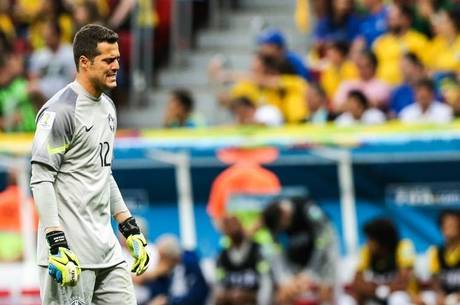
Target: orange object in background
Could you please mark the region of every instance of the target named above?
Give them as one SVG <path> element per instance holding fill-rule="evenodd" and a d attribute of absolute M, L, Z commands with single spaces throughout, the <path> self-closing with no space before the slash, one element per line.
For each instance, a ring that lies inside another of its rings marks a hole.
<path fill-rule="evenodd" d="M 21 232 L 21 204 L 20 206 L 21 198 L 21 191 L 19 186 L 12 184 L 7 186 L 5 190 L 0 193 L 0 232 L 13 232 L 17 233 Z M 37 226 L 38 218 L 31 200 L 26 201 L 31 205 L 31 207 L 34 212 L 34 230 Z"/>
<path fill-rule="evenodd" d="M 274 148 L 252 148 L 248 149 L 242 148 L 235 148 L 225 149 L 218 152 L 218 156 L 221 161 L 225 163 L 234 163 L 232 165 L 217 176 L 212 185 L 210 197 L 207 208 L 208 213 L 214 220 L 218 220 L 226 215 L 226 206 L 231 194 L 276 194 L 281 191 L 281 184 L 277 176 L 272 172 L 262 167 L 260 164 L 273 162 L 278 157 L 278 151 Z"/>

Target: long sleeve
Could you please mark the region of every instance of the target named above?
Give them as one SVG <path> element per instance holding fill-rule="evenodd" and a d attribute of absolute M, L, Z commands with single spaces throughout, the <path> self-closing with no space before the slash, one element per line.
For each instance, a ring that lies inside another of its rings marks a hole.
<path fill-rule="evenodd" d="M 110 176 L 110 201 L 111 215 L 114 216 L 122 212 L 128 211 L 128 209 L 123 199 L 117 184 L 113 176 Z"/>
<path fill-rule="evenodd" d="M 59 226 L 59 221 L 57 201 L 53 185 L 56 174 L 56 172 L 50 167 L 40 163 L 34 162 L 32 165 L 32 169 L 31 186 L 33 195 L 36 205 L 42 227 L 45 228 Z"/>

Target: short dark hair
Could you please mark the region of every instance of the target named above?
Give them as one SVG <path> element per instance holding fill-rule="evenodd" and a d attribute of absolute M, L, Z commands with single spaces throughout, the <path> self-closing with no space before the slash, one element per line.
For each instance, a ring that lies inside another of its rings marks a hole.
<path fill-rule="evenodd" d="M 361 106 L 365 109 L 367 109 L 369 106 L 369 102 L 367 97 L 366 96 L 362 91 L 358 90 L 351 90 L 348 94 L 348 98 L 352 98 L 356 99 Z"/>
<path fill-rule="evenodd" d="M 265 226 L 271 233 L 271 234 L 275 234 L 279 229 L 280 228 L 281 220 L 280 216 L 282 211 L 281 210 L 280 203 L 279 201 L 275 201 L 268 204 L 265 208 L 262 213 L 262 216 L 263 222 Z"/>
<path fill-rule="evenodd" d="M 435 89 L 435 85 L 434 81 L 429 78 L 424 78 L 416 82 L 415 87 L 415 89 L 419 89 L 424 88 L 434 93 L 436 88 Z"/>
<path fill-rule="evenodd" d="M 172 96 L 177 99 L 177 100 L 182 106 L 187 113 L 189 113 L 193 111 L 194 107 L 194 101 L 192 95 L 189 90 L 185 89 L 174 89 L 171 93 Z"/>
<path fill-rule="evenodd" d="M 412 64 L 420 68 L 423 68 L 424 66 L 419 57 L 413 52 L 408 52 L 406 53 L 402 56 Z"/>
<path fill-rule="evenodd" d="M 413 9 L 408 5 L 405 4 L 397 6 L 399 9 L 402 16 L 410 20 L 414 19 L 413 18 L 413 13 L 414 13 Z"/>
<path fill-rule="evenodd" d="M 400 239 L 398 230 L 394 224 L 390 219 L 384 218 L 377 218 L 370 221 L 365 224 L 363 230 L 368 239 L 374 240 L 380 245 L 386 248 L 391 251 L 395 251 L 398 245 Z"/>
<path fill-rule="evenodd" d="M 372 65 L 375 71 L 377 69 L 378 65 L 378 60 L 376 55 L 373 51 L 366 49 L 361 52 L 361 55 L 367 59 Z"/>
<path fill-rule="evenodd" d="M 81 56 L 85 56 L 92 61 L 96 56 L 100 54 L 97 48 L 98 44 L 104 42 L 110 43 L 112 44 L 118 42 L 118 34 L 110 29 L 98 24 L 89 24 L 82 27 L 75 35 L 73 42 L 73 47 L 74 59 L 76 66 L 78 72 L 79 68 L 79 60 Z"/>
<path fill-rule="evenodd" d="M 350 47 L 350 44 L 347 42 L 343 40 L 335 40 L 331 42 L 330 42 L 328 46 L 330 48 L 337 50 L 341 55 L 345 57 L 348 55 Z"/>
<path fill-rule="evenodd" d="M 235 97 L 231 102 L 231 108 L 234 109 L 239 106 L 251 108 L 256 108 L 256 106 L 255 104 L 249 97 L 245 96 Z"/>

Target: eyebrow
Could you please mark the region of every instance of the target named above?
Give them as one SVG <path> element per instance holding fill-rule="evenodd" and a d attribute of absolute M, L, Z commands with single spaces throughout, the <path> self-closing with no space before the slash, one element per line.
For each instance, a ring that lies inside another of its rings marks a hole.
<path fill-rule="evenodd" d="M 110 56 L 108 57 L 102 58 L 102 61 L 109 62 L 111 62 L 115 60 L 120 60 L 121 57 L 119 56 Z"/>

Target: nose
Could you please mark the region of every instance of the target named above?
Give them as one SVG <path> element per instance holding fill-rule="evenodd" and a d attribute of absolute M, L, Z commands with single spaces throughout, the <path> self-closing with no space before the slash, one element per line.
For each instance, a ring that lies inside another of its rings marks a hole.
<path fill-rule="evenodd" d="M 120 68 L 120 64 L 118 59 L 115 59 L 112 64 L 111 69 L 111 70 L 116 71 L 118 71 Z"/>

